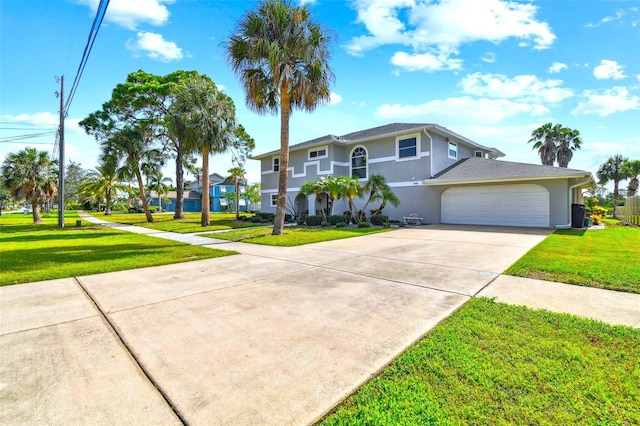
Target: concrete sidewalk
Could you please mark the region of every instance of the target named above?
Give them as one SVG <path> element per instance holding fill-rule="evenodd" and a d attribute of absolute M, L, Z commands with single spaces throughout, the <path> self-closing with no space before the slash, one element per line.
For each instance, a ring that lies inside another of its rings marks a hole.
<path fill-rule="evenodd" d="M 211 241 L 211 246 L 239 251 L 241 255 L 0 288 L 0 423 L 42 424 L 73 423 L 128 424 L 262 425 L 311 424 L 472 297 L 486 295 L 508 303 L 531 304 L 551 300 L 584 299 L 584 291 L 561 293 L 547 283 L 513 281 L 499 273 L 547 236 L 550 230 L 459 226 L 428 226 L 291 248 Z M 619 294 L 625 303 L 608 294 L 607 302 L 631 318 L 627 323 L 638 325 L 636 295 Z M 130 226 L 148 235 L 165 238 L 167 233 Z M 592 293 L 593 306 L 603 296 Z"/>

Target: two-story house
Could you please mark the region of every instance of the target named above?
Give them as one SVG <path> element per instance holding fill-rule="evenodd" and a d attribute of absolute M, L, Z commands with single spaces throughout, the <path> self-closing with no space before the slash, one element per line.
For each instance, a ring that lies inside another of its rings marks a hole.
<path fill-rule="evenodd" d="M 289 175 L 287 196 L 292 204 L 304 183 L 328 175 L 338 176 L 343 175 L 358 177 L 363 184 L 374 174 L 382 175 L 400 200 L 399 207 L 387 205 L 383 211 L 392 219 L 399 220 L 415 212 L 427 223 L 491 225 L 537 227 L 570 227 L 572 204 L 582 202 L 582 189 L 593 186 L 593 176 L 586 171 L 496 160 L 505 155 L 500 150 L 482 145 L 437 124 L 415 123 L 393 123 L 338 136 L 330 134 L 290 146 Z M 262 211 L 275 212 L 280 165 L 278 150 L 252 157 L 261 162 Z M 296 209 L 302 213 L 316 214 L 322 207 L 313 195 L 300 201 Z M 347 200 L 340 200 L 341 204 L 334 206 L 334 213 L 347 210 Z M 326 196 L 320 203 L 327 203 Z"/>

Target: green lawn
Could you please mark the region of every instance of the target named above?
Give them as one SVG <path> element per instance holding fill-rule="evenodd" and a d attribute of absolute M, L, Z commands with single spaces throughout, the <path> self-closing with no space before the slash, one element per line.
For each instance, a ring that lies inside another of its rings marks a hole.
<path fill-rule="evenodd" d="M 508 424 L 529 425 L 640 425 L 640 330 L 619 326 L 612 326 L 576 317 L 496 303 L 489 299 L 472 299 L 418 343 L 411 347 L 378 376 L 366 384 L 323 421 L 321 425 L 504 425 Z"/>
<path fill-rule="evenodd" d="M 256 224 L 249 222 L 235 222 L 235 213 L 211 213 L 210 218 L 211 226 L 203 228 L 201 225 L 201 217 L 200 213 L 185 213 L 185 218 L 178 220 L 173 218 L 173 212 L 153 214 L 154 223 L 147 223 L 145 213 L 117 213 L 107 216 L 102 213 L 91 212 L 91 215 L 100 219 L 112 222 L 134 225 L 164 231 L 180 233 L 192 233 L 206 231 L 222 230 L 260 226 L 262 224 Z M 243 214 L 246 217 L 251 215 Z"/>
<path fill-rule="evenodd" d="M 111 229 L 83 221 L 81 228 L 75 227 L 75 222 L 79 218 L 76 212 L 65 212 L 65 228 L 57 228 L 57 214 L 43 215 L 44 224 L 33 224 L 32 217 L 19 214 L 5 214 L 0 216 L 0 285 L 5 285 L 92 274 L 183 262 L 229 255 L 235 252 L 205 248 Z"/>
<path fill-rule="evenodd" d="M 277 246 L 286 246 L 288 247 L 333 240 L 355 237 L 370 234 L 389 231 L 391 229 L 385 228 L 324 228 L 306 227 L 288 226 L 283 229 L 283 234 L 279 236 L 271 236 L 272 226 L 253 229 L 236 230 L 222 233 L 208 234 L 201 234 L 201 236 L 232 241 L 238 241 L 248 243 Z"/>
<path fill-rule="evenodd" d="M 640 228 L 627 227 L 608 224 L 606 229 L 585 231 L 579 230 L 557 230 L 510 267 L 505 273 L 512 275 L 629 292 L 640 293 L 640 269 L 639 265 L 640 253 Z"/>

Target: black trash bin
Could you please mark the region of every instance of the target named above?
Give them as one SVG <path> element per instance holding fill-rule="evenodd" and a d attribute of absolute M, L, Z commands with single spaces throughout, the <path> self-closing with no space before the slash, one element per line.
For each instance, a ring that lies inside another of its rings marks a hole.
<path fill-rule="evenodd" d="M 585 210 L 585 204 L 572 204 L 572 218 L 571 222 L 572 224 L 572 228 L 581 228 L 584 226 Z"/>

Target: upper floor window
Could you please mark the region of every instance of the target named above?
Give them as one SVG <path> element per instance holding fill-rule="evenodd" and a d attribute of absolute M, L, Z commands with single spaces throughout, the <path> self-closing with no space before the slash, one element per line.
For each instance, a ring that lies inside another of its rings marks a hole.
<path fill-rule="evenodd" d="M 351 158 L 351 176 L 363 179 L 367 179 L 367 152 L 365 148 L 361 147 L 357 147 L 352 153 Z"/>
<path fill-rule="evenodd" d="M 418 144 L 417 137 L 407 138 L 397 140 L 397 146 L 398 150 L 397 151 L 399 159 L 406 158 L 417 157 L 418 153 Z"/>
<path fill-rule="evenodd" d="M 313 149 L 308 151 L 308 160 L 325 158 L 328 156 L 327 151 L 327 147 L 326 146 Z"/>
<path fill-rule="evenodd" d="M 476 158 L 483 158 L 483 152 L 481 151 L 475 151 L 474 154 Z"/>
<path fill-rule="evenodd" d="M 457 144 L 452 142 L 448 142 L 448 157 L 451 159 L 457 159 L 458 157 L 458 148 Z"/>
<path fill-rule="evenodd" d="M 273 157 L 272 162 L 272 169 L 274 172 L 278 172 L 280 169 L 280 161 L 279 157 Z"/>

